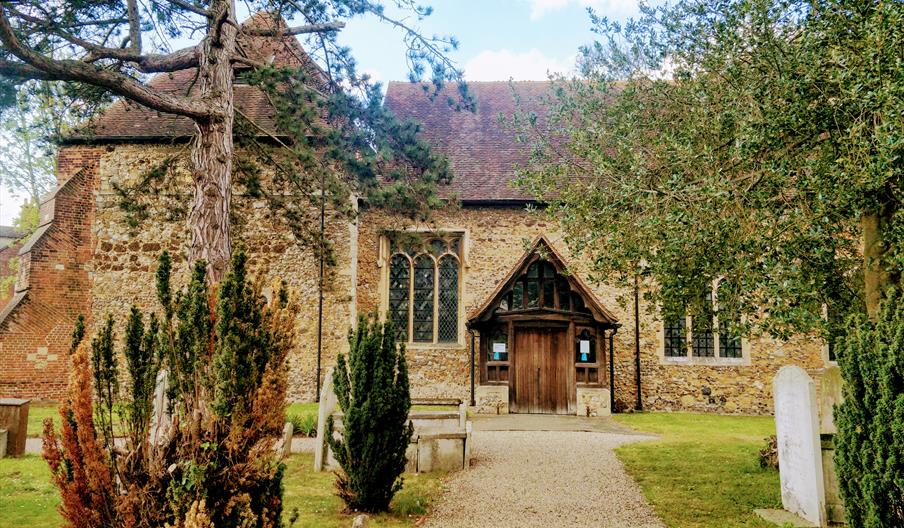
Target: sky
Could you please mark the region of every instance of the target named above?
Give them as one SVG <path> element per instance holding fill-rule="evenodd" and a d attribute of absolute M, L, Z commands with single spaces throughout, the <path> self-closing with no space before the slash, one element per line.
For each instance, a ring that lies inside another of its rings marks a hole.
<path fill-rule="evenodd" d="M 433 15 L 420 22 L 413 21 L 425 34 L 454 35 L 460 43 L 459 49 L 449 55 L 463 70 L 468 81 L 513 80 L 546 80 L 548 72 L 568 74 L 574 70 L 575 59 L 579 46 L 592 42 L 594 38 L 586 9 L 590 7 L 614 20 L 624 20 L 638 13 L 638 0 L 422 0 L 434 8 Z M 372 18 L 359 18 L 349 21 L 340 34 L 341 42 L 350 47 L 359 64 L 359 71 L 369 73 L 376 82 L 406 80 L 408 72 L 405 60 L 405 49 L 400 32 Z M 15 197 L 8 188 L 0 187 L 0 225 L 10 225 L 24 197 Z"/>

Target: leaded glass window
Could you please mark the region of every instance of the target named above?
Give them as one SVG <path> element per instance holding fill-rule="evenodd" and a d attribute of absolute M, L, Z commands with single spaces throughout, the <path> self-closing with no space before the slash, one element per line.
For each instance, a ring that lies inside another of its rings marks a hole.
<path fill-rule="evenodd" d="M 456 342 L 458 338 L 458 278 L 459 266 L 457 260 L 452 255 L 446 255 L 440 260 L 439 269 L 439 283 L 438 290 L 439 296 L 438 319 L 438 342 Z"/>
<path fill-rule="evenodd" d="M 389 294 L 388 317 L 395 329 L 399 338 L 405 341 L 408 339 L 409 315 L 410 269 L 410 261 L 403 255 L 395 255 L 391 260 L 389 276 Z"/>
<path fill-rule="evenodd" d="M 396 233 L 388 235 L 391 254 L 389 269 L 387 318 L 397 329 L 400 337 L 408 341 L 423 343 L 457 343 L 460 337 L 458 332 L 460 303 L 461 257 L 460 252 L 463 245 L 459 234 L 433 234 L 425 236 L 417 233 Z"/>
<path fill-rule="evenodd" d="M 686 315 L 664 321 L 664 356 L 669 357 L 687 357 L 686 338 L 688 329 L 686 325 L 690 323 L 690 356 L 697 358 L 710 358 L 739 359 L 743 357 L 742 338 L 737 332 L 739 327 L 737 317 L 732 317 L 731 312 L 718 307 L 718 298 L 714 296 L 713 290 L 704 298 L 705 306 L 702 314 L 691 316 Z M 720 289 L 726 285 L 725 281 L 720 281 Z"/>
<path fill-rule="evenodd" d="M 686 340 L 686 319 L 682 316 L 668 319 L 664 322 L 665 345 L 665 356 L 670 357 L 683 357 L 687 355 Z"/>
<path fill-rule="evenodd" d="M 732 333 L 730 327 L 725 320 L 720 319 L 719 326 L 719 353 L 720 357 L 729 358 L 742 358 L 741 337 Z"/>
<path fill-rule="evenodd" d="M 510 311 L 527 310 L 540 308 L 552 310 L 572 311 L 583 313 L 590 313 L 579 293 L 571 290 L 570 284 L 566 276 L 559 274 L 552 262 L 540 259 L 531 263 L 521 275 L 515 279 L 509 291 L 503 295 L 498 308 L 501 312 Z"/>
<path fill-rule="evenodd" d="M 434 282 L 435 267 L 433 259 L 426 255 L 421 255 L 416 258 L 414 262 L 413 303 L 413 342 L 433 342 L 434 291 L 435 287 Z"/>

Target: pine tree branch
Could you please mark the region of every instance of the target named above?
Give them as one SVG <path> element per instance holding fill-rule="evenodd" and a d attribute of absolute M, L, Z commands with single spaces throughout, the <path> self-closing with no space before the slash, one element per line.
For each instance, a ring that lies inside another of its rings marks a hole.
<path fill-rule="evenodd" d="M 209 11 L 205 9 L 186 1 L 180 0 L 166 0 L 170 3 L 176 6 L 202 16 L 207 17 L 211 14 Z"/>
<path fill-rule="evenodd" d="M 18 77 L 76 81 L 106 89 L 113 93 L 127 98 L 154 110 L 204 120 L 214 117 L 216 113 L 211 106 L 203 102 L 152 90 L 126 74 L 109 70 L 79 60 L 61 60 L 51 59 L 33 50 L 18 39 L 7 16 L 5 8 L 0 5 L 0 41 L 7 50 L 26 64 L 17 67 L 16 63 L 0 61 L 0 73 Z M 38 69 L 42 73 L 27 77 L 34 72 Z"/>
<path fill-rule="evenodd" d="M 246 28 L 242 30 L 246 35 L 257 36 L 273 36 L 294 35 L 337 31 L 344 28 L 346 23 L 337 21 L 328 23 L 316 24 L 311 24 L 299 26 L 289 27 L 282 29 L 278 28 L 274 29 L 258 29 Z"/>

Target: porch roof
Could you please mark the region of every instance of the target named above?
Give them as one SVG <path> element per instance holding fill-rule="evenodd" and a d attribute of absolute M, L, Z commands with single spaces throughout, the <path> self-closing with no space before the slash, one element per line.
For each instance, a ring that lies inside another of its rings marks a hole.
<path fill-rule="evenodd" d="M 532 257 L 541 247 L 549 254 L 548 260 L 561 270 L 568 269 L 565 259 L 553 246 L 545 236 L 539 235 L 532 243 L 530 247 L 499 283 L 492 293 L 488 297 L 485 302 L 468 314 L 468 324 L 472 325 L 489 319 L 493 314 L 498 302 L 524 270 Z M 575 274 L 571 273 L 565 276 L 573 290 L 577 292 L 582 296 L 594 319 L 600 323 L 614 326 L 618 324 L 617 318 L 599 302 L 586 283 Z"/>

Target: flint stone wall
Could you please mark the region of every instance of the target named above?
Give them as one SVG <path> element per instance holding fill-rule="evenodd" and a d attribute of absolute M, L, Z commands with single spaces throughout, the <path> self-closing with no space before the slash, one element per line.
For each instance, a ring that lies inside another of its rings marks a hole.
<path fill-rule="evenodd" d="M 94 322 L 103 321 L 109 313 L 119 321 L 124 321 L 132 303 L 145 310 L 158 310 L 155 289 L 156 260 L 161 251 L 168 250 L 174 261 L 173 286 L 179 288 L 187 282 L 189 272 L 186 256 L 190 237 L 184 217 L 173 217 L 172 210 L 188 207 L 190 200 L 190 174 L 184 162 L 177 165 L 174 171 L 179 181 L 176 194 L 156 197 L 146 219 L 132 228 L 119 204 L 121 200 L 114 189 L 114 184 L 127 188 L 134 185 L 148 170 L 167 157 L 176 153 L 177 148 L 142 145 L 118 145 L 108 149 L 99 160 L 99 186 L 96 196 L 96 216 L 92 229 L 94 244 L 91 268 L 93 301 L 91 308 Z M 296 350 L 289 358 L 289 397 L 293 400 L 314 401 L 315 391 L 318 288 L 319 262 L 314 252 L 299 245 L 278 213 L 272 213 L 263 198 L 249 198 L 237 184 L 232 197 L 237 219 L 233 224 L 234 247 L 242 245 L 246 248 L 252 278 L 261 273 L 265 284 L 274 284 L 263 291 L 271 295 L 279 280 L 285 280 L 291 293 L 297 296 L 302 308 L 297 320 Z M 347 349 L 347 332 L 354 319 L 354 269 L 349 265 L 354 249 L 354 226 L 345 220 L 331 219 L 327 235 L 334 245 L 339 265 L 329 270 L 325 285 L 322 362 L 324 369 L 335 362 L 336 353 Z"/>

